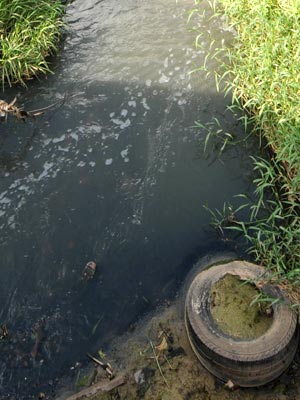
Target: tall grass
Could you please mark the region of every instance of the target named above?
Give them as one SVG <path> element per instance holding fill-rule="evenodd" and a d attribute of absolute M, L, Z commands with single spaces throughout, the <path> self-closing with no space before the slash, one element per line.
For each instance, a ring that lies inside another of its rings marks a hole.
<path fill-rule="evenodd" d="M 3 88 L 6 82 L 11 85 L 17 82 L 24 84 L 26 80 L 40 73 L 45 73 L 50 71 L 49 66 L 48 56 L 56 51 L 58 42 L 63 26 L 62 18 L 65 8 L 60 0 L 0 0 L 0 39 L 1 43 L 0 52 L 0 79 Z"/>
<path fill-rule="evenodd" d="M 228 229 L 240 232 L 248 240 L 249 251 L 257 261 L 270 268 L 276 276 L 299 284 L 300 266 L 300 93 L 300 0 L 220 0 L 211 4 L 216 17 L 224 14 L 234 33 L 233 46 L 216 49 L 210 57 L 218 58 L 222 53 L 223 69 L 221 73 L 217 73 L 218 83 L 222 82 L 225 94 L 231 94 L 233 103 L 244 109 L 249 118 L 245 118 L 246 123 L 250 120 L 255 132 L 263 136 L 266 143 L 266 159 L 252 159 L 257 176 L 254 181 L 256 190 L 251 201 L 242 194 L 243 204 L 238 208 L 248 207 L 250 217 L 248 221 L 239 220 L 239 213 L 225 206 L 222 211 L 213 212 L 215 226 L 220 226 L 222 231 Z M 227 217 L 231 214 L 229 224 Z"/>
<path fill-rule="evenodd" d="M 227 71 L 227 88 L 232 91 L 233 100 L 239 102 L 254 118 L 257 130 L 262 131 L 275 155 L 277 162 L 281 162 L 289 179 L 289 189 L 294 195 L 299 195 L 300 189 L 300 104 L 299 100 L 300 90 L 300 0 L 219 0 L 221 4 L 229 22 L 236 32 L 235 45 L 232 49 L 227 49 L 230 62 L 230 66 Z"/>

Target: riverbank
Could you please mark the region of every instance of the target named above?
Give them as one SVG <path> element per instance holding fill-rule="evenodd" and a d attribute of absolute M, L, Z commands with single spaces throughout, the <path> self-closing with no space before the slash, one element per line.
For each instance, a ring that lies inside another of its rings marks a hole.
<path fill-rule="evenodd" d="M 36 0 L 2 0 L 0 4 L 0 27 L 1 49 L 0 74 L 0 81 L 4 90 L 5 83 L 11 85 L 18 83 L 24 85 L 27 80 L 42 73 L 50 72 L 50 67 L 49 56 L 57 51 L 59 38 L 61 35 L 64 24 L 62 20 L 65 10 L 65 6 L 61 0 L 42 0 L 37 3 Z"/>
<path fill-rule="evenodd" d="M 245 110 L 245 126 L 253 126 L 253 131 L 261 137 L 264 149 L 264 158 L 253 158 L 256 190 L 251 200 L 242 194 L 243 202 L 242 208 L 248 208 L 250 217 L 248 221 L 239 220 L 239 212 L 234 213 L 234 218 L 228 229 L 240 231 L 248 242 L 250 252 L 258 263 L 265 265 L 290 283 L 299 283 L 300 241 L 299 195 L 300 185 L 300 160 L 299 145 L 300 139 L 299 98 L 300 86 L 299 71 L 300 55 L 298 38 L 300 33 L 299 23 L 300 3 L 294 0 L 260 2 L 262 1 L 220 0 L 214 7 L 214 13 L 225 16 L 230 27 L 234 33 L 234 42 L 232 47 L 224 47 L 216 52 L 215 57 L 221 52 L 228 62 L 222 64 L 223 72 L 217 75 L 218 82 L 223 82 L 225 93 L 232 93 L 233 103 Z M 228 208 L 227 213 L 233 213 Z"/>
<path fill-rule="evenodd" d="M 286 400 L 295 398 L 299 392 L 299 356 L 298 353 L 291 367 L 278 380 L 260 388 L 231 388 L 214 377 L 202 366 L 191 350 L 185 330 L 183 314 L 183 300 L 180 296 L 175 302 L 160 308 L 140 321 L 134 326 L 132 331 L 114 340 L 105 355 L 105 360 L 115 368 L 116 382 L 125 374 L 127 378 L 126 383 L 117 387 L 107 393 L 101 393 L 88 398 L 92 400 L 129 399 L 160 400 L 238 400 L 242 398 L 246 400 Z M 109 381 L 102 368 L 95 370 L 91 369 L 84 373 L 78 374 L 77 389 L 83 389 L 85 384 L 95 378 L 97 382 L 103 382 L 103 387 Z M 70 393 L 65 393 L 55 399 L 58 400 L 75 400 Z M 162 338 L 162 332 L 168 336 L 168 345 Z M 79 393 L 76 400 L 81 400 Z"/>

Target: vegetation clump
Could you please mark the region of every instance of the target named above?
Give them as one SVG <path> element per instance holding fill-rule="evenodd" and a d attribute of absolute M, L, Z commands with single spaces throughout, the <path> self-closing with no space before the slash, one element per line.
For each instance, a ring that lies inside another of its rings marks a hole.
<path fill-rule="evenodd" d="M 1 42 L 0 53 L 0 79 L 3 88 L 6 82 L 10 85 L 19 82 L 24 85 L 26 80 L 40 73 L 45 73 L 50 71 L 49 66 L 48 56 L 57 50 L 58 40 L 61 34 L 64 25 L 62 18 L 65 8 L 61 0 L 0 0 L 0 38 Z"/>
<path fill-rule="evenodd" d="M 220 0 L 230 24 L 235 29 L 236 35 L 235 41 L 236 45 L 231 49 L 227 49 L 230 60 L 230 65 L 227 72 L 231 78 L 227 85 L 232 89 L 234 101 L 238 101 L 253 117 L 256 129 L 262 132 L 268 140 L 268 144 L 276 155 L 276 160 L 281 162 L 289 179 L 289 189 L 294 194 L 300 190 L 300 154 L 298 150 L 300 142 L 300 105 L 299 101 L 300 85 L 300 74 L 299 70 L 300 58 L 300 46 L 299 42 L 300 28 L 300 0 L 268 0 L 264 1 L 256 0 Z"/>
<path fill-rule="evenodd" d="M 299 285 L 300 281 L 300 202 L 300 104 L 299 100 L 300 88 L 300 46 L 299 42 L 300 28 L 300 0 L 220 0 L 211 4 L 216 16 L 224 15 L 234 35 L 233 45 L 220 48 L 209 56 L 222 61 L 222 72 L 216 72 L 218 84 L 223 83 L 225 94 L 232 94 L 233 102 L 245 111 L 243 118 L 247 127 L 251 125 L 262 139 L 262 143 L 266 143 L 265 154 L 262 158 L 253 158 L 256 175 L 254 181 L 256 188 L 253 199 L 243 195 L 238 195 L 245 200 L 238 210 L 248 208 L 250 219 L 245 221 L 239 219 L 239 212 L 233 210 L 232 206 L 225 205 L 222 212 L 217 211 L 213 216 L 218 216 L 221 224 L 232 230 L 241 232 L 249 244 L 249 251 L 257 261 L 274 271 L 274 278 L 286 286 L 288 282 Z"/>

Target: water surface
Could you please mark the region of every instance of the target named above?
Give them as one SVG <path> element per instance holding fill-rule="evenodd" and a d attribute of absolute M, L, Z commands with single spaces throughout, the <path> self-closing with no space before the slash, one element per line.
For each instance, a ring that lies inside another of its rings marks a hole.
<path fill-rule="evenodd" d="M 215 91 L 214 79 L 205 79 L 205 73 L 191 74 L 192 70 L 203 62 L 212 31 L 220 38 L 228 34 L 221 25 L 204 18 L 196 20 L 204 35 L 201 48 L 196 49 L 193 44 L 196 33 L 187 27 L 188 10 L 194 7 L 193 0 L 115 1 L 78 0 L 69 5 L 67 19 L 70 27 L 59 55 L 54 61 L 55 74 L 29 83 L 28 89 L 9 89 L 5 94 L 7 101 L 17 95 L 28 111 L 54 104 L 43 116 L 22 124 L 11 118 L 0 126 L 0 225 L 1 229 L 0 298 L 0 322 L 9 328 L 9 338 L 1 341 L 0 380 L 1 399 L 34 399 L 40 389 L 51 395 L 59 378 L 65 374 L 74 374 L 76 362 L 84 363 L 86 351 L 95 351 L 106 346 L 114 336 L 122 332 L 142 314 L 175 293 L 196 257 L 224 245 L 208 227 L 209 216 L 202 206 L 220 207 L 235 194 L 249 192 L 249 149 L 235 147 L 219 158 L 216 153 L 208 159 L 199 149 L 199 142 L 206 133 L 194 127 L 195 119 L 205 123 L 217 118 L 225 130 L 241 136 L 243 128 L 226 108 L 230 101 Z M 82 268 L 89 260 L 96 260 L 98 268 L 94 279 L 86 284 L 81 279 Z M 39 332 L 42 341 L 34 350 Z"/>

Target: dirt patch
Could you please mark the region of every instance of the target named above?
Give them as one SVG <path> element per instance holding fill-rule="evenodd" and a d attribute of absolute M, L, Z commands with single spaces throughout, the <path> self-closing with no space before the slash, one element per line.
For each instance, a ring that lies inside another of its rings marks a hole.
<path fill-rule="evenodd" d="M 236 388 L 230 391 L 224 383 L 212 376 L 198 361 L 191 349 L 186 334 L 183 319 L 182 299 L 176 303 L 160 309 L 154 314 L 141 321 L 129 332 L 122 337 L 114 341 L 111 347 L 106 353 L 106 357 L 115 369 L 116 375 L 126 372 L 128 378 L 127 383 L 107 393 L 99 394 L 90 399 L 95 400 L 212 400 L 295 400 L 300 399 L 300 388 L 298 383 L 300 375 L 298 367 L 300 359 L 298 354 L 291 368 L 276 381 L 261 388 Z M 96 381 L 107 380 L 105 373 L 102 369 L 98 369 Z"/>
<path fill-rule="evenodd" d="M 253 339 L 257 338 L 266 332 L 272 324 L 273 320 L 271 310 L 266 303 L 253 302 L 260 292 L 255 286 L 249 283 L 241 281 L 237 275 L 226 274 L 223 278 L 218 281 L 212 286 L 210 294 L 211 304 L 210 310 L 213 318 L 219 329 L 231 336 L 242 339 Z"/>

